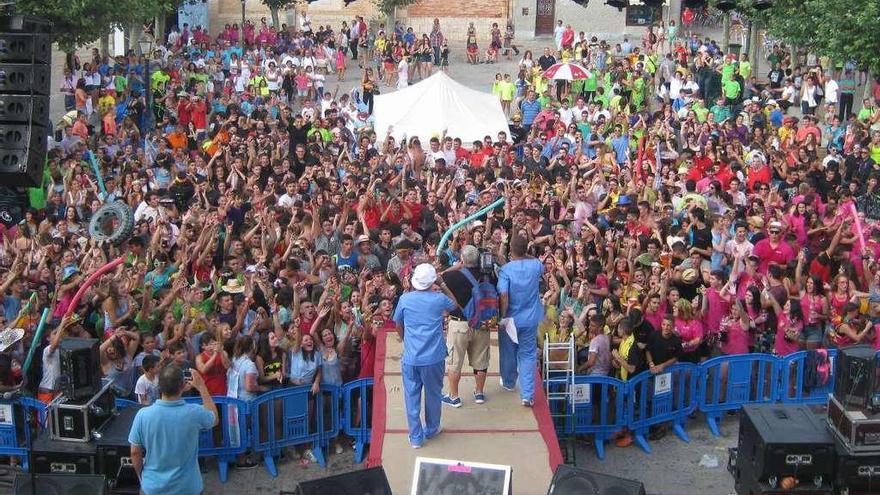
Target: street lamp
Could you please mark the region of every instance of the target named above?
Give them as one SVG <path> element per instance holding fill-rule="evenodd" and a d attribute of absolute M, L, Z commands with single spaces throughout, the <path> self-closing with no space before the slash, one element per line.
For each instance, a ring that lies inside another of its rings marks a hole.
<path fill-rule="evenodd" d="M 244 39 L 244 35 L 246 16 L 246 11 L 245 13 L 246 5 L 246 0 L 241 0 L 241 14 L 240 35 L 240 40 L 241 45 L 240 45 L 243 49 L 245 45 Z"/>
<path fill-rule="evenodd" d="M 146 111 L 146 116 L 144 124 L 145 130 L 145 135 L 152 130 L 153 122 L 152 94 L 150 66 L 150 61 L 153 49 L 153 40 L 149 37 L 144 37 L 138 40 L 138 43 L 141 53 L 145 57 L 146 63 L 145 73 Z"/>

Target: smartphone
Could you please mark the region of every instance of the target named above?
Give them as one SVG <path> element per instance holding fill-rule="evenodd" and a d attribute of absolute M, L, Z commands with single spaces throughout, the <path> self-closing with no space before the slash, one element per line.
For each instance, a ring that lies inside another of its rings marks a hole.
<path fill-rule="evenodd" d="M 192 372 L 191 368 L 188 368 L 184 370 L 184 380 L 187 381 L 191 381 L 192 379 Z"/>

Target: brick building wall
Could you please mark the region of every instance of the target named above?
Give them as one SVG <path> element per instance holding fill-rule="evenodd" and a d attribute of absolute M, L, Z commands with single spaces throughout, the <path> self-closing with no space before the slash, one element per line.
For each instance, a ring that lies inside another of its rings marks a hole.
<path fill-rule="evenodd" d="M 631 40 L 636 39 L 640 40 L 642 35 L 646 31 L 644 27 L 626 25 L 626 10 L 620 11 L 605 4 L 605 0 L 590 0 L 586 7 L 571 0 L 555 0 L 554 13 L 555 20 L 561 19 L 566 24 L 571 24 L 576 33 L 582 31 L 589 36 L 595 35 L 601 39 L 620 41 L 625 36 L 630 36 Z M 511 18 L 518 38 L 523 39 L 530 39 L 535 37 L 536 11 L 537 0 L 513 0 L 513 6 Z M 668 7 L 671 8 L 672 18 L 676 20 L 681 7 L 681 0 L 667 0 Z M 664 6 L 663 10 L 664 20 L 668 9 Z M 632 4 L 641 3 L 636 0 L 630 0 Z"/>

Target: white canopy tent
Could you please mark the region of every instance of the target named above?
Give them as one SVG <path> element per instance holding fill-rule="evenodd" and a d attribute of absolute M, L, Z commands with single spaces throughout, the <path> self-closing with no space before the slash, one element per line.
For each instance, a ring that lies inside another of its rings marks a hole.
<path fill-rule="evenodd" d="M 471 89 L 455 81 L 443 72 L 437 72 L 431 77 L 398 91 L 377 95 L 374 104 L 375 131 L 380 140 L 384 138 L 390 126 L 392 136 L 399 140 L 405 135 L 409 137 L 418 136 L 425 147 L 431 137 L 440 137 L 445 129 L 448 137 L 459 138 L 467 145 L 488 135 L 495 140 L 498 132 L 504 131 L 509 135 L 508 122 L 497 96 Z"/>

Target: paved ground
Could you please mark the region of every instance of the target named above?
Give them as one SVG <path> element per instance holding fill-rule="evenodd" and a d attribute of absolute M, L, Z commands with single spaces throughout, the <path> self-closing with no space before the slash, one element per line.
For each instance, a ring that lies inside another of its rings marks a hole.
<path fill-rule="evenodd" d="M 653 453 L 648 455 L 634 445 L 624 449 L 610 445 L 606 447 L 606 457 L 604 461 L 597 458 L 593 446 L 581 441 L 576 444 L 576 462 L 579 467 L 610 475 L 639 480 L 643 482 L 649 495 L 686 495 L 697 494 L 728 495 L 733 493 L 733 480 L 726 470 L 728 456 L 727 449 L 736 445 L 738 432 L 738 417 L 726 417 L 721 425 L 722 437 L 713 437 L 701 417 L 690 422 L 687 429 L 691 443 L 682 442 L 672 432 L 659 441 L 651 442 Z M 215 468 L 205 474 L 205 493 L 246 493 L 250 495 L 277 495 L 281 492 L 293 492 L 299 482 L 327 476 L 362 468 L 354 464 L 352 452 L 348 448 L 343 455 L 328 455 L 328 467 L 324 469 L 317 465 L 302 466 L 294 461 L 282 461 L 279 465 L 279 477 L 273 480 L 262 467 L 245 470 L 230 469 L 229 481 L 225 484 L 220 484 Z M 703 455 L 715 456 L 719 467 L 711 468 L 699 466 Z M 544 495 L 540 494 L 516 494 L 521 495 Z"/>

